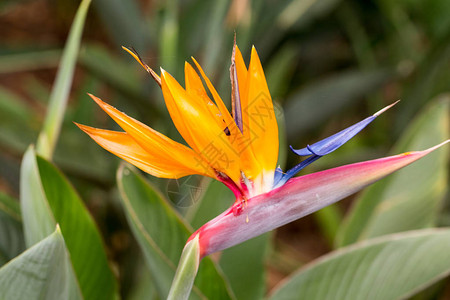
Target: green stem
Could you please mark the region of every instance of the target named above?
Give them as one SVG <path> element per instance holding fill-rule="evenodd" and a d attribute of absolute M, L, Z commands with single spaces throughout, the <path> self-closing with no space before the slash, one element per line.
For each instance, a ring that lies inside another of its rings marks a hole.
<path fill-rule="evenodd" d="M 190 240 L 185 246 L 182 253 L 180 260 L 167 300 L 181 300 L 188 299 L 193 286 L 194 280 L 195 279 L 200 261 L 200 249 L 199 247 L 198 234 L 194 239 Z"/>
<path fill-rule="evenodd" d="M 72 82 L 75 66 L 79 50 L 81 37 L 87 13 L 91 0 L 83 0 L 80 5 L 77 12 L 73 23 L 71 27 L 68 39 L 65 46 L 50 97 L 48 109 L 45 121 L 42 129 L 39 135 L 36 149 L 38 153 L 47 159 L 51 159 L 61 128 L 62 123 L 66 108 Z"/>

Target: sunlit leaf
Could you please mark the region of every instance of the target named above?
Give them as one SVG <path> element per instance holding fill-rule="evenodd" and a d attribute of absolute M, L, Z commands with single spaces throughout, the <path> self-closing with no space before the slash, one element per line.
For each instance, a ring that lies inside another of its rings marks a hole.
<path fill-rule="evenodd" d="M 273 300 L 290 299 L 326 300 L 330 299 L 359 299 L 384 300 L 405 299 L 432 284 L 450 273 L 450 253 L 448 249 L 450 242 L 450 229 L 429 229 L 424 230 L 387 236 L 354 245 L 328 254 L 309 264 L 276 287 L 269 299 Z"/>
<path fill-rule="evenodd" d="M 135 236 L 142 250 L 159 294 L 161 298 L 166 298 L 168 294 L 182 250 L 191 232 L 189 227 L 162 196 L 134 170 L 122 165 L 118 172 L 118 184 L 123 204 L 128 221 Z M 226 282 L 214 264 L 209 258 L 204 258 L 201 263 L 191 296 L 197 298 L 205 297 L 216 299 L 232 299 Z"/>
<path fill-rule="evenodd" d="M 64 242 L 61 233 L 58 228 L 55 232 L 20 255 L 9 262 L 0 269 L 0 299 L 19 300 L 25 299 L 29 300 L 48 299 L 82 299 L 77 295 L 73 296 L 72 291 L 69 261 Z"/>
<path fill-rule="evenodd" d="M 37 243 L 52 233 L 56 225 L 55 219 L 48 204 L 43 186 L 41 180 L 34 147 L 29 147 L 23 158 L 21 167 L 20 186 L 20 199 L 22 210 L 21 209 L 22 215 L 26 245 L 29 247 Z"/>
<path fill-rule="evenodd" d="M 71 185 L 58 169 L 42 157 L 37 156 L 31 146 L 26 153 L 22 164 L 21 175 L 21 195 L 22 215 L 27 246 L 31 246 L 41 240 L 47 235 L 52 232 L 52 228 L 56 223 L 60 224 L 62 233 L 66 242 L 74 272 L 83 295 L 84 299 L 111 299 L 116 291 L 116 286 L 114 278 L 108 264 L 100 235 L 92 218 Z M 97 288 L 102 285 L 102 289 Z"/>

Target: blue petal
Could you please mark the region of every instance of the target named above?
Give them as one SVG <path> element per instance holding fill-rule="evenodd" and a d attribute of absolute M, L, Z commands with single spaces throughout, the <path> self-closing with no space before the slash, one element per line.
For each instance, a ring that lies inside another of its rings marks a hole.
<path fill-rule="evenodd" d="M 284 173 L 280 167 L 278 167 L 275 169 L 274 176 L 274 187 L 277 184 L 284 175 Z"/>
<path fill-rule="evenodd" d="M 301 149 L 296 150 L 291 147 L 291 150 L 298 155 L 303 156 L 316 155 L 323 156 L 332 152 L 341 146 L 348 141 L 358 133 L 376 118 L 375 114 L 333 135 L 318 142 Z"/>
<path fill-rule="evenodd" d="M 277 168 L 275 172 L 273 189 L 281 186 L 285 183 L 292 177 L 301 170 L 321 157 L 322 156 L 316 155 L 312 155 L 301 162 L 294 167 L 283 174 L 280 168 Z M 282 176 L 279 175 L 281 174 Z"/>
<path fill-rule="evenodd" d="M 276 169 L 274 177 L 274 188 L 281 186 L 302 169 L 304 168 L 321 157 L 334 151 L 348 141 L 363 129 L 382 113 L 399 102 L 398 100 L 396 102 L 382 109 L 373 115 L 341 131 L 312 145 L 308 145 L 304 148 L 296 150 L 290 146 L 290 149 L 299 156 L 310 156 L 284 174 L 280 168 Z"/>

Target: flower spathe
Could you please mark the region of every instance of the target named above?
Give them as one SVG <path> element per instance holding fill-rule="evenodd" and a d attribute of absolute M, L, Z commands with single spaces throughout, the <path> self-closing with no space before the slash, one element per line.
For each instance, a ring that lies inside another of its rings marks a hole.
<path fill-rule="evenodd" d="M 248 69 L 238 48 L 234 44 L 230 70 L 232 89 L 232 110 L 231 114 L 199 64 L 193 59 L 197 72 L 191 64 L 185 62 L 185 87 L 181 86 L 169 73 L 161 68 L 161 77 L 144 63 L 136 53 L 125 48 L 151 75 L 161 87 L 166 105 L 175 126 L 188 146 L 175 141 L 132 118 L 94 96 L 90 96 L 125 132 L 121 132 L 99 129 L 76 124 L 102 147 L 155 177 L 178 178 L 193 174 L 204 175 L 221 181 L 231 189 L 236 197 L 236 201 L 231 208 L 197 230 L 192 236 L 199 243 L 200 257 L 229 247 L 304 216 L 347 196 L 426 155 L 449 141 L 424 151 L 413 152 L 345 166 L 295 178 L 291 178 L 300 170 L 321 157 L 334 151 L 350 139 L 395 103 L 390 105 L 365 119 L 323 140 L 298 150 L 291 148 L 295 154 L 308 157 L 290 170 L 284 172 L 276 166 L 278 157 L 278 128 L 273 105 L 259 57 L 253 46 Z M 202 78 L 206 84 L 207 90 L 203 84 Z M 207 91 L 212 95 L 212 100 Z"/>
<path fill-rule="evenodd" d="M 234 211 L 238 203 L 201 227 L 193 234 L 190 239 L 198 235 L 201 248 L 200 257 L 228 248 L 305 216 L 336 202 L 360 190 L 365 187 L 423 157 L 449 142 L 448 140 L 438 145 L 423 151 L 416 151 L 369 161 L 352 164 L 293 178 L 281 187 L 247 200 L 243 213 L 236 215 Z"/>

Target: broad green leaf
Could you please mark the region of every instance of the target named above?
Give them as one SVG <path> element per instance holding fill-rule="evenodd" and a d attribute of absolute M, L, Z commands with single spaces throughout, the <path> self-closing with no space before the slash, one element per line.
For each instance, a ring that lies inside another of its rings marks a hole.
<path fill-rule="evenodd" d="M 20 198 L 25 240 L 27 247 L 30 247 L 43 239 L 53 232 L 56 225 L 55 219 L 48 204 L 43 186 L 41 180 L 34 147 L 30 145 L 23 158 L 21 167 L 20 184 Z"/>
<path fill-rule="evenodd" d="M 37 156 L 31 146 L 26 153 L 22 164 L 21 177 L 21 195 L 22 213 L 26 242 L 29 247 L 41 240 L 52 231 L 51 229 L 56 223 L 60 224 L 62 233 L 65 239 L 74 271 L 84 299 L 111 299 L 116 291 L 116 284 L 108 263 L 100 235 L 92 218 L 71 185 L 58 169 L 42 157 Z"/>
<path fill-rule="evenodd" d="M 328 118 L 337 111 L 346 107 L 363 96 L 381 86 L 394 75 L 391 71 L 378 69 L 373 71 L 350 71 L 336 75 L 325 80 L 315 83 L 303 88 L 286 100 L 285 110 L 285 118 L 287 121 L 287 133 L 289 139 L 297 138 L 300 134 L 315 127 Z M 301 118 L 297 117 L 301 114 Z"/>
<path fill-rule="evenodd" d="M 164 300 L 168 294 L 182 250 L 191 232 L 190 228 L 186 223 L 171 206 L 165 198 L 158 192 L 134 170 L 122 164 L 118 172 L 118 184 L 127 219 L 134 235 L 140 245 L 159 294 Z M 191 296 L 195 299 L 205 297 L 213 299 L 230 299 L 231 297 L 227 283 L 216 268 L 215 264 L 208 258 L 204 258 L 201 263 Z"/>
<path fill-rule="evenodd" d="M 51 158 L 58 138 L 64 116 L 65 110 L 68 100 L 78 54 L 85 20 L 91 0 L 82 0 L 70 30 L 69 36 L 65 46 L 50 97 L 47 115 L 41 132 L 38 139 L 37 146 L 37 152 L 48 159 Z"/>
<path fill-rule="evenodd" d="M 356 241 L 385 234 L 433 226 L 437 220 L 437 216 L 447 188 L 447 176 L 448 148 L 444 148 L 438 151 L 382 180 L 368 188 L 356 201 L 354 206 L 339 230 L 336 243 L 341 246 L 350 244 Z M 435 100 L 434 104 L 420 114 L 414 121 L 399 141 L 395 148 L 394 153 L 415 150 L 422 150 L 430 146 L 441 142 L 450 136 L 449 96 L 444 96 Z"/>
<path fill-rule="evenodd" d="M 0 266 L 4 264 L 19 254 L 25 249 L 25 245 L 21 220 L 19 202 L 0 192 Z"/>
<path fill-rule="evenodd" d="M 87 210 L 82 201 L 62 173 L 53 165 L 43 158 L 38 156 L 37 161 L 41 178 L 42 185 L 44 189 L 48 203 L 57 222 L 59 223 L 69 251 L 73 266 L 85 299 L 111 299 L 116 289 L 116 285 L 114 277 L 109 267 L 102 240 L 99 232 L 94 221 Z"/>
<path fill-rule="evenodd" d="M 357 244 L 333 252 L 314 261 L 283 282 L 280 286 L 276 287 L 269 299 L 273 300 L 290 299 L 302 299 L 315 300 L 340 299 L 353 300 L 366 299 L 377 300 L 404 299 L 420 291 L 446 276 L 450 273 L 450 229 L 427 229 L 414 232 L 410 232 L 386 236 Z"/>
<path fill-rule="evenodd" d="M 70 293 L 70 267 L 68 263 L 68 257 L 61 233 L 58 228 L 55 232 L 20 255 L 9 262 L 0 269 L 0 299 L 19 300 L 25 299 L 29 300 L 48 299 L 72 299 Z"/>

